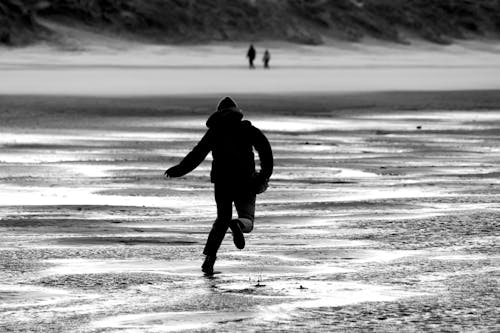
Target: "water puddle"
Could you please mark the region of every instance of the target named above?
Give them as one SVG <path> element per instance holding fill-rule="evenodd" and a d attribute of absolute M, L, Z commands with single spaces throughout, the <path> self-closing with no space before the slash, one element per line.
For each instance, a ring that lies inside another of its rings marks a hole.
<path fill-rule="evenodd" d="M 132 272 L 141 273 L 167 274 L 200 276 L 198 262 L 177 260 L 173 261 L 145 260 L 97 260 L 75 259 L 60 259 L 56 260 L 49 260 L 45 262 L 55 265 L 55 266 L 44 271 L 42 275 L 56 275 L 79 274 L 93 274 L 116 273 L 128 273 Z"/>
<path fill-rule="evenodd" d="M 77 299 L 81 297 L 81 295 L 77 295 L 66 290 L 61 289 L 40 287 L 39 286 L 21 285 L 17 284 L 15 285 L 0 285 L 0 309 L 14 309 L 24 307 L 47 306 Z"/>
<path fill-rule="evenodd" d="M 246 311 L 240 309 L 232 311 L 185 311 L 129 314 L 110 317 L 94 322 L 92 326 L 99 329 L 117 329 L 121 332 L 148 331 L 172 331 L 206 329 L 214 329 L 237 322 L 259 323 L 268 322 L 277 322 L 292 317 L 300 310 L 342 306 L 364 302 L 383 302 L 392 301 L 406 297 L 420 296 L 421 294 L 383 286 L 377 286 L 351 282 L 323 281 L 313 281 L 309 280 L 304 282 L 280 281 L 266 281 L 253 286 L 246 283 L 218 283 L 216 288 L 211 290 L 215 297 L 226 295 L 232 295 L 245 298 L 252 297 L 273 299 L 277 304 L 264 306 L 248 307 Z"/>
<path fill-rule="evenodd" d="M 313 169 L 309 168 L 295 167 L 281 167 L 277 170 L 278 172 L 275 178 L 282 180 L 305 180 L 312 181 L 322 179 L 330 179 L 353 178 L 372 178 L 380 176 L 372 172 L 368 172 L 361 170 L 357 169 L 339 168 L 322 168 L 318 167 Z"/>
<path fill-rule="evenodd" d="M 76 188 L 70 187 L 38 187 L 34 186 L 30 187 L 18 186 L 0 186 L 0 200 L 4 206 L 33 205 L 43 205 L 48 206 L 53 205 L 66 206 L 70 205 L 77 206 L 100 206 L 105 205 L 110 206 L 149 207 L 179 209 L 186 208 L 190 209 L 204 207 L 207 209 L 213 205 L 213 199 L 210 197 L 196 198 L 196 201 L 192 201 L 184 197 L 174 196 L 138 196 L 116 195 L 101 195 L 97 193 L 104 188 L 94 187 L 80 187 Z M 165 192 L 168 192 L 166 187 Z"/>
<path fill-rule="evenodd" d="M 268 308 L 272 312 L 277 312 L 286 313 L 290 310 L 298 308 L 308 308 L 331 307 L 340 306 L 365 302 L 384 302 L 393 301 L 400 298 L 416 296 L 420 293 L 409 292 L 404 290 L 391 287 L 365 284 L 353 282 L 321 281 L 305 281 L 298 285 L 295 283 L 285 283 L 279 282 L 268 284 L 269 288 L 281 289 L 287 290 L 288 296 L 302 298 L 301 301 L 282 304 Z"/>
<path fill-rule="evenodd" d="M 142 332 L 146 331 L 165 332 L 204 329 L 210 329 L 217 325 L 245 320 L 253 317 L 253 313 L 248 312 L 222 311 L 194 311 L 190 312 L 184 311 L 178 312 L 170 312 L 148 313 L 125 315 L 107 318 L 93 323 L 93 328 L 106 329 L 119 329 L 120 332 Z"/>

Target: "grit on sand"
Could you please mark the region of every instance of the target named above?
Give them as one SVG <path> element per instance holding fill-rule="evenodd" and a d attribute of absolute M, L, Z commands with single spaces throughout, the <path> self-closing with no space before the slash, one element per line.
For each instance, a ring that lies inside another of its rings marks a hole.
<path fill-rule="evenodd" d="M 165 169 L 179 161 L 203 135 L 206 121 L 222 94 L 202 95 L 197 91 L 186 95 L 146 97 L 67 97 L 54 95 L 52 83 L 35 85 L 42 95 L 19 94 L 2 83 L 0 102 L 0 332 L 52 332 L 278 331 L 296 332 L 311 331 L 494 331 L 499 329 L 500 149 L 500 92 L 496 90 L 467 90 L 445 91 L 429 77 L 421 78 L 432 86 L 434 91 L 422 92 L 415 83 L 404 92 L 377 92 L 372 80 L 372 92 L 303 93 L 245 94 L 237 88 L 232 94 L 249 120 L 264 131 L 273 146 L 276 167 L 268 191 L 258 196 L 256 224 L 244 250 L 236 250 L 228 233 L 220 251 L 214 277 L 205 277 L 200 270 L 204 242 L 215 216 L 212 185 L 209 180 L 210 158 L 186 177 L 168 180 L 161 178 Z M 27 78 L 55 71 L 56 79 L 66 75 L 65 69 L 2 68 L 21 90 Z M 494 74 L 483 82 L 485 87 L 495 88 Z M 471 67 L 465 71 L 498 71 L 497 67 L 487 69 Z M 56 88 L 76 89 L 76 85 L 56 83 Z M 223 75 L 240 73 L 232 68 Z M 482 80 L 475 76 L 470 86 Z"/>

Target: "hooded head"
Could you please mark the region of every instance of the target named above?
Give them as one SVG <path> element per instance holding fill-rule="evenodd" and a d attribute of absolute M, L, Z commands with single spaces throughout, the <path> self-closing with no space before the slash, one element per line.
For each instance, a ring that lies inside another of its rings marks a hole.
<path fill-rule="evenodd" d="M 212 127 L 216 125 L 230 125 L 241 121 L 243 117 L 243 114 L 237 105 L 234 100 L 229 97 L 225 97 L 218 103 L 217 107 L 217 111 L 210 116 L 206 124 L 208 128 Z"/>
<path fill-rule="evenodd" d="M 222 110 L 231 108 L 235 108 L 239 110 L 236 103 L 229 97 L 225 97 L 218 103 L 217 107 L 217 111 L 221 111 Z"/>

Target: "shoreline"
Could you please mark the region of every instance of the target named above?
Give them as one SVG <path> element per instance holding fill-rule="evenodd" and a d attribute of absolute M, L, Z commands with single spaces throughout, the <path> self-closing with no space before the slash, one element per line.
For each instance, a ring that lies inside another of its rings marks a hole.
<path fill-rule="evenodd" d="M 238 100 L 241 108 L 253 115 L 284 115 L 303 116 L 367 113 L 374 111 L 395 112 L 406 112 L 433 109 L 441 111 L 469 111 L 473 110 L 496 111 L 500 110 L 500 89 L 476 90 L 416 91 L 389 91 L 318 93 L 290 93 L 286 94 L 274 93 L 261 94 L 255 93 L 221 94 L 217 93 L 205 94 L 156 95 L 146 96 L 99 96 L 28 94 L 0 94 L 0 119 L 9 119 L 15 122 L 16 118 L 21 118 L 35 114 L 48 115 L 80 114 L 80 116 L 110 116 L 114 117 L 141 116 L 145 117 L 152 116 L 172 117 L 183 116 L 209 116 L 214 110 L 214 105 L 222 98 L 229 95 Z"/>
<path fill-rule="evenodd" d="M 40 69 L 20 70 L 1 70 L 0 94 L 37 95 L 119 96 L 166 96 L 208 94 L 258 94 L 332 94 L 362 92 L 401 91 L 417 91 L 496 90 L 500 89 L 500 66 L 489 68 L 481 67 L 467 68 L 463 67 L 448 68 L 367 68 L 317 69 L 285 69 L 251 71 L 247 69 L 236 70 L 228 69 L 221 70 L 217 69 L 163 69 L 159 70 L 137 69 L 92 69 L 44 70 Z"/>

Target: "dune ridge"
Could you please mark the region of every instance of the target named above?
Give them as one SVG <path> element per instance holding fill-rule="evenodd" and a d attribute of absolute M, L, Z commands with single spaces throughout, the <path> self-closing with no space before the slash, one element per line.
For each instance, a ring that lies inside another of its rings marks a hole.
<path fill-rule="evenodd" d="M 322 44 L 330 38 L 358 42 L 367 37 L 399 43 L 409 43 L 414 37 L 440 44 L 452 43 L 454 39 L 498 38 L 500 34 L 500 0 L 482 0 L 478 1 L 456 0 L 431 1 L 427 0 L 392 1 L 386 0 L 316 0 L 312 1 L 298 0 L 221 0 L 217 1 L 201 0 L 194 1 L 160 0 L 141 1 L 133 0 L 107 0 L 103 1 L 89 0 L 5 0 L 0 3 L 0 45 L 23 45 L 42 40 L 61 42 L 62 35 L 44 22 L 55 22 L 108 35 L 161 43 L 192 43 L 218 41 L 247 41 L 267 39 L 282 40 L 305 44 Z"/>

